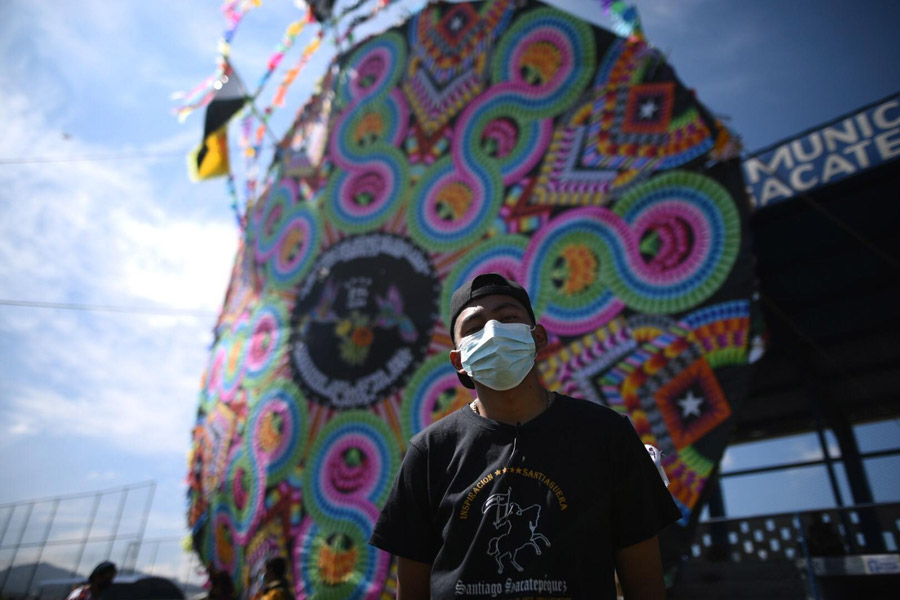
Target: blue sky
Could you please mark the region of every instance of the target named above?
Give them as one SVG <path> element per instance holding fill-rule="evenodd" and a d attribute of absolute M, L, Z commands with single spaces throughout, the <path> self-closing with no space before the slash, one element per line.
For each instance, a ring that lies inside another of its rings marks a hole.
<path fill-rule="evenodd" d="M 100 0 L 6 0 L 0 10 L 0 300 L 175 308 L 194 313 L 172 316 L 0 306 L 0 503 L 155 480 L 158 484 L 147 535 L 163 536 L 184 534 L 184 476 L 199 383 L 236 247 L 237 232 L 224 182 L 189 183 L 183 157 L 200 140 L 202 111 L 181 124 L 170 114 L 172 92 L 190 89 L 214 69 L 216 42 L 224 26 L 218 0 L 127 2 Z M 649 41 L 664 51 L 682 79 L 714 113 L 725 116 L 750 150 L 760 148 L 900 90 L 900 3 L 884 0 L 855 3 L 833 0 L 637 0 Z M 265 0 L 240 26 L 232 50 L 233 60 L 248 87 L 253 88 L 287 24 L 299 14 L 289 0 Z M 322 69 L 319 61 L 298 78 L 271 126 L 281 135 Z M 593 0 L 559 3 L 609 26 Z M 308 38 L 301 37 L 281 67 L 291 66 Z M 261 97 L 267 102 L 281 77 L 278 71 Z"/>

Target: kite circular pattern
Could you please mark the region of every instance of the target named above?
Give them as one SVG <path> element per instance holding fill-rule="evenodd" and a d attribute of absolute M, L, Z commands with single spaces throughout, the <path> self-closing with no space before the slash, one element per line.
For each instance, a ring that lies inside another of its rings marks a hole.
<path fill-rule="evenodd" d="M 292 322 L 291 356 L 296 382 L 309 400 L 342 409 L 370 405 L 399 389 L 423 358 L 436 321 L 440 284 L 426 253 L 404 238 L 392 234 L 375 233 L 344 239 L 323 252 L 313 269 L 314 276 L 307 277 L 298 292 Z"/>
<path fill-rule="evenodd" d="M 304 476 L 304 488 L 307 492 L 308 508 L 320 523 L 348 518 L 349 514 L 356 513 L 353 518 L 362 529 L 371 530 L 378 513 L 376 505 L 380 506 L 390 489 L 399 464 L 400 450 L 389 427 L 371 413 L 363 411 L 349 411 L 338 416 L 328 423 L 318 435 L 310 454 L 311 458 Z"/>
<path fill-rule="evenodd" d="M 485 158 L 481 155 L 487 147 L 494 151 L 504 184 L 508 185 L 517 182 L 531 170 L 543 156 L 554 129 L 551 118 L 569 107 L 589 84 L 595 58 L 594 40 L 590 29 L 584 23 L 551 9 L 533 11 L 519 19 L 497 45 L 492 72 L 495 84 L 463 113 L 461 138 L 468 141 L 475 161 Z"/>
<path fill-rule="evenodd" d="M 350 104 L 337 121 L 331 138 L 330 153 L 335 169 L 325 190 L 324 205 L 328 220 L 342 230 L 351 233 L 368 231 L 384 223 L 397 209 L 403 200 L 409 177 L 404 154 L 396 148 L 405 135 L 409 112 L 405 99 L 399 92 L 389 93 L 397 81 L 404 65 L 406 53 L 404 40 L 395 34 L 388 34 L 366 43 L 350 57 L 339 87 L 340 101 Z"/>
<path fill-rule="evenodd" d="M 297 185 L 292 179 L 286 178 L 279 181 L 278 185 L 269 193 L 265 195 L 260 207 L 254 214 L 250 221 L 253 227 L 250 233 L 255 241 L 255 254 L 258 261 L 264 261 L 274 254 L 279 246 L 281 227 L 285 216 L 297 200 Z"/>
<path fill-rule="evenodd" d="M 365 411 L 349 411 L 334 418 L 319 432 L 310 454 L 312 458 L 304 473 L 303 489 L 307 490 L 306 506 L 311 517 L 305 522 L 300 534 L 295 558 L 314 556 L 316 560 L 304 560 L 297 570 L 303 579 L 298 583 L 298 595 L 322 594 L 326 597 L 369 597 L 373 590 L 379 590 L 386 576 L 389 556 L 369 546 L 367 542 L 379 513 L 378 508 L 387 496 L 399 466 L 400 450 L 389 427 L 373 414 Z M 321 565 L 331 565 L 326 570 Z"/>
<path fill-rule="evenodd" d="M 252 533 L 252 527 L 260 519 L 265 485 L 264 475 L 254 453 L 250 451 L 243 444 L 235 447 L 228 465 L 226 473 L 224 496 L 229 514 L 232 518 L 232 531 L 237 542 L 241 543 L 247 540 Z"/>
<path fill-rule="evenodd" d="M 379 600 L 390 569 L 390 555 L 376 549 L 368 544 L 368 533 L 350 523 L 345 523 L 339 529 L 320 525 L 310 518 L 306 518 L 300 528 L 294 550 L 294 571 L 297 575 L 296 594 L 298 600 L 316 598 L 340 600 L 347 599 Z"/>
<path fill-rule="evenodd" d="M 549 388 L 626 410 L 643 438 L 666 453 L 664 463 L 676 501 L 688 518 L 719 455 L 725 416 L 740 408 L 735 378 L 747 360 L 753 286 L 739 166 L 710 151 L 727 134 L 647 42 L 623 39 L 534 0 L 430 4 L 410 21 L 369 39 L 339 58 L 282 142 L 285 163 L 274 165 L 259 197 L 248 203 L 244 235 L 204 376 L 191 462 L 189 517 L 195 546 L 202 560 L 230 573 L 240 588 L 256 576 L 266 552 L 290 555 L 297 598 L 379 598 L 392 592 L 391 557 L 367 542 L 400 463 L 405 440 L 472 400 L 446 356 L 454 344 L 445 324 L 452 292 L 478 273 L 499 272 L 524 285 L 550 341 L 541 354 L 540 375 Z M 679 402 L 688 390 L 699 414 L 681 415 Z M 311 130 L 318 130 L 322 143 L 309 153 Z"/>
<path fill-rule="evenodd" d="M 211 549 L 210 555 L 217 569 L 224 570 L 236 579 L 241 565 L 241 555 L 235 534 L 234 524 L 226 508 L 222 506 L 216 510 L 209 538 Z"/>
<path fill-rule="evenodd" d="M 275 250 L 267 260 L 267 271 L 273 287 L 279 290 L 288 290 L 293 288 L 311 268 L 322 238 L 322 230 L 319 212 L 307 204 L 298 204 L 288 210 L 278 229 Z"/>
<path fill-rule="evenodd" d="M 287 310 L 282 301 L 274 297 L 269 297 L 264 304 L 258 306 L 249 327 L 248 347 L 244 361 L 245 376 L 253 382 L 268 376 L 277 365 L 286 345 L 285 335 L 288 328 L 289 318 Z"/>
<path fill-rule="evenodd" d="M 728 191 L 712 178 L 696 173 L 672 170 L 635 187 L 614 208 L 629 226 L 628 259 L 633 267 L 616 270 L 610 282 L 614 290 L 631 308 L 651 313 L 674 313 L 694 307 L 718 290 L 733 267 L 741 243 L 740 218 L 735 203 Z M 675 261 L 651 262 L 650 266 L 641 256 L 638 248 L 643 237 L 652 232 L 657 233 L 667 227 L 674 233 L 658 254 L 667 258 L 677 257 Z"/>
<path fill-rule="evenodd" d="M 244 375 L 244 364 L 248 345 L 249 329 L 246 317 L 242 319 L 224 331 L 219 339 L 217 346 L 214 350 L 216 363 L 219 369 L 217 379 L 222 396 L 230 398 L 236 393 Z"/>
<path fill-rule="evenodd" d="M 412 197 L 422 199 L 408 208 L 407 223 L 410 235 L 418 244 L 443 251 L 452 250 L 472 243 L 482 235 L 498 212 L 502 191 L 499 172 L 493 164 L 489 163 L 473 173 L 469 170 L 460 171 L 460 166 L 448 157 L 436 162 L 426 173 L 413 189 Z"/>
<path fill-rule="evenodd" d="M 290 381 L 282 380 L 283 387 L 272 388 L 265 392 L 249 412 L 248 425 L 253 451 L 259 464 L 265 465 L 266 486 L 271 486 L 281 481 L 294 469 L 301 455 L 308 425 L 308 419 L 306 402 Z"/>
<path fill-rule="evenodd" d="M 521 235 L 502 235 L 477 245 L 465 255 L 456 261 L 453 267 L 444 280 L 440 314 L 446 318 L 450 311 L 450 300 L 453 292 L 474 276 L 481 273 L 496 272 L 516 281 L 521 280 L 520 273 L 523 256 L 528 243 L 528 238 Z"/>
<path fill-rule="evenodd" d="M 727 191 L 712 179 L 698 174 L 678 171 L 661 175 L 636 187 L 612 211 L 602 207 L 584 207 L 567 211 L 532 237 L 524 258 L 524 286 L 537 290 L 536 313 L 543 313 L 547 329 L 561 334 L 575 335 L 598 328 L 622 311 L 624 307 L 651 313 L 677 312 L 696 306 L 719 288 L 731 270 L 740 244 L 740 223 L 734 203 Z M 652 260 L 649 266 L 640 249 L 642 236 L 651 233 L 658 235 L 661 230 L 668 230 L 668 248 L 663 244 L 665 258 L 679 258 L 664 268 Z M 677 244 L 680 230 L 682 244 Z"/>
<path fill-rule="evenodd" d="M 417 433 L 446 415 L 466 405 L 473 400 L 471 394 L 459 385 L 457 373 L 450 363 L 446 352 L 430 356 L 420 367 L 407 385 L 403 398 L 402 415 L 403 438 L 408 439 Z"/>
<path fill-rule="evenodd" d="M 565 211 L 531 238 L 523 259 L 522 284 L 531 294 L 535 315 L 547 330 L 562 335 L 579 335 L 598 328 L 618 314 L 625 307 L 601 279 L 601 272 L 608 268 L 603 262 L 599 251 L 607 242 L 603 236 L 609 234 L 600 218 L 609 212 L 599 206 Z"/>

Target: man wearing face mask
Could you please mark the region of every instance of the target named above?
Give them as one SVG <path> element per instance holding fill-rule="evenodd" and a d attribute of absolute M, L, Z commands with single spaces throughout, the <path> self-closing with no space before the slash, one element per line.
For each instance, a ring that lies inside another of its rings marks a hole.
<path fill-rule="evenodd" d="M 681 516 L 641 440 L 626 417 L 600 405 L 547 391 L 540 382 L 534 358 L 548 343 L 547 331 L 536 321 L 527 292 L 520 285 L 494 273 L 478 275 L 453 293 L 448 323 L 455 346 L 449 357 L 462 383 L 478 393 L 472 404 L 445 417 L 412 438 L 396 481 L 369 542 L 398 557 L 398 599 L 453 598 L 481 598 L 616 599 L 615 577 L 617 573 L 627 600 L 665 598 L 657 533 Z"/>

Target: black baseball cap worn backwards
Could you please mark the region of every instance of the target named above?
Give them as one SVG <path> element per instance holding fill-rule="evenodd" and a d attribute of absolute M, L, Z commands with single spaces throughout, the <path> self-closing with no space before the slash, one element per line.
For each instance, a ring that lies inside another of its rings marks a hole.
<path fill-rule="evenodd" d="M 484 273 L 476 276 L 458 288 L 451 296 L 449 325 L 452 339 L 455 344 L 455 322 L 462 311 L 470 302 L 479 298 L 490 295 L 504 295 L 509 296 L 518 301 L 527 311 L 533 324 L 536 321 L 527 291 L 519 284 L 497 273 Z M 474 384 L 469 376 L 463 373 L 458 373 L 459 381 L 468 388 L 474 389 Z"/>

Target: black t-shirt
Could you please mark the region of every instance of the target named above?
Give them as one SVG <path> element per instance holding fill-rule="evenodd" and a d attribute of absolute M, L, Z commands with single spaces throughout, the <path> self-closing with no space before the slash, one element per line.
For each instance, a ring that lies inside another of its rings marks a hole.
<path fill-rule="evenodd" d="M 614 551 L 647 539 L 681 516 L 643 444 L 627 418 L 606 407 L 558 394 L 550 408 L 524 425 L 513 426 L 482 418 L 466 406 L 413 436 L 393 488 L 369 542 L 392 554 L 431 564 L 431 598 L 494 598 L 615 599 Z"/>

